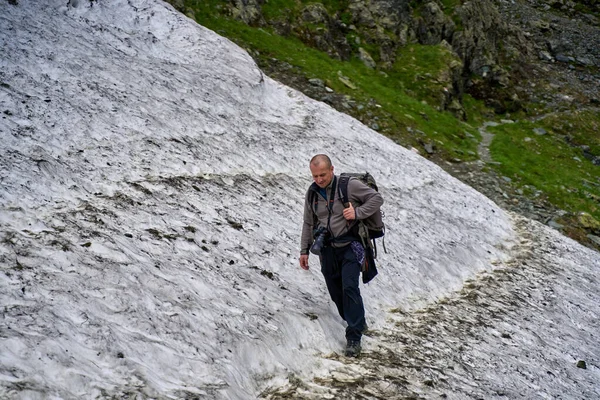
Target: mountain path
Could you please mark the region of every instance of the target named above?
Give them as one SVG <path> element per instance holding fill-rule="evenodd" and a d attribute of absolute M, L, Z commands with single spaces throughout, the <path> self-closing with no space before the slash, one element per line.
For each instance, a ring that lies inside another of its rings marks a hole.
<path fill-rule="evenodd" d="M 462 289 L 424 309 L 408 313 L 398 309 L 390 311 L 389 328 L 369 332 L 362 355 L 356 361 L 334 353 L 323 357 L 339 361 L 340 366 L 326 377 L 317 377 L 308 382 L 294 376 L 288 377 L 289 383 L 283 387 L 266 389 L 262 394 L 263 399 L 418 399 L 441 398 L 464 399 L 525 398 L 599 398 L 600 387 L 589 393 L 576 383 L 579 379 L 592 380 L 600 376 L 600 351 L 595 349 L 594 328 L 600 316 L 593 314 L 594 302 L 600 301 L 600 294 L 582 288 L 597 280 L 588 269 L 579 271 L 566 271 L 552 260 L 569 250 L 560 248 L 534 222 L 513 214 L 513 219 L 519 242 L 511 249 L 512 259 L 492 271 L 480 273 L 475 279 L 467 281 Z M 580 356 L 588 355 L 587 371 L 576 367 L 577 360 L 565 361 L 570 341 L 582 343 Z M 500 382 L 487 370 L 499 370 L 506 379 Z M 574 318 L 573 307 L 592 318 Z M 548 393 L 540 393 L 540 387 L 547 387 Z M 557 294 L 571 292 L 570 297 Z"/>
<path fill-rule="evenodd" d="M 487 126 L 498 126 L 499 124 L 495 122 L 488 121 L 483 124 L 478 130 L 481 135 L 482 139 L 478 145 L 478 153 L 480 160 L 484 161 L 484 162 L 489 164 L 494 162 L 489 151 L 489 147 L 493 141 L 494 135 L 487 131 Z"/>

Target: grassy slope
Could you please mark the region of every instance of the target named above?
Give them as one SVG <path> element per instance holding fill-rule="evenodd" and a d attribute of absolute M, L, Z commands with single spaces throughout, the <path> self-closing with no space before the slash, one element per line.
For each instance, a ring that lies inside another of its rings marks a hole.
<path fill-rule="evenodd" d="M 600 113 L 586 112 L 566 112 L 552 115 L 537 122 L 524 121 L 513 124 L 507 124 L 488 129 L 497 135 L 490 148 L 493 158 L 502 164 L 497 167 L 505 175 L 513 179 L 526 190 L 541 190 L 553 204 L 571 213 L 588 212 L 600 221 L 600 166 L 593 165 L 591 161 L 585 158 L 583 150 L 577 144 L 587 143 L 597 155 L 600 148 L 600 134 L 598 128 L 600 121 Z M 540 136 L 533 130 L 537 128 L 545 129 L 546 134 Z"/>

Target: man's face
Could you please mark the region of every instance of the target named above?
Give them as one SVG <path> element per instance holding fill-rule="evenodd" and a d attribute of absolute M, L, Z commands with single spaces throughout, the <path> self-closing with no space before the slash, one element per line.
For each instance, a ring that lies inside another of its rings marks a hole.
<path fill-rule="evenodd" d="M 312 164 L 310 166 L 311 173 L 314 181 L 320 188 L 325 188 L 329 185 L 333 178 L 334 174 L 334 166 L 328 167 L 326 163 L 322 162 L 316 165 Z"/>

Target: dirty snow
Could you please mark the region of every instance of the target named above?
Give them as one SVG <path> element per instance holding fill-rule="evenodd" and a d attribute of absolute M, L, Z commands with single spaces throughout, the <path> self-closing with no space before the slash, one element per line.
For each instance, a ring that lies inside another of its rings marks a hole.
<path fill-rule="evenodd" d="M 494 398 L 490 395 L 532 398 L 590 398 L 599 397 L 598 288 L 599 255 L 540 226 L 511 217 L 486 198 L 428 162 L 350 118 L 264 76 L 245 51 L 158 1 L 116 0 L 97 2 L 38 1 L 0 2 L 0 132 L 0 398 L 25 399 L 115 398 L 119 397 L 172 399 L 189 398 L 244 399 L 260 397 L 351 398 L 359 395 L 392 397 L 389 387 L 427 397 L 441 391 L 450 398 Z M 371 332 L 364 340 L 365 356 L 358 360 L 340 358 L 344 328 L 328 296 L 315 258 L 308 273 L 298 268 L 298 244 L 303 195 L 310 182 L 308 159 L 319 151 L 331 155 L 337 171 L 370 171 L 377 179 L 384 197 L 387 254 L 380 254 L 380 276 L 363 290 Z M 426 369 L 387 364 L 408 356 L 433 367 Z M 488 306 L 462 300 L 474 291 Z M 365 374 L 376 388 L 356 379 L 357 371 Z M 414 333 L 425 319 L 428 333 Z M 587 370 L 575 366 L 579 360 L 586 360 Z M 528 278 L 504 281 L 502 275 Z M 388 376 L 376 368 L 391 368 Z"/>

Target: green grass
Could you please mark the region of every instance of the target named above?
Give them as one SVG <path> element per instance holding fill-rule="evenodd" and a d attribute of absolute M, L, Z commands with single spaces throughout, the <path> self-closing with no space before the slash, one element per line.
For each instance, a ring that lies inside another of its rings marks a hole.
<path fill-rule="evenodd" d="M 587 113 L 583 115 L 568 113 L 547 118 L 538 122 L 520 122 L 513 124 L 507 124 L 487 129 L 496 135 L 490 147 L 492 157 L 502 164 L 497 167 L 501 173 L 515 181 L 518 185 L 532 187 L 543 192 L 551 203 L 571 213 L 587 212 L 600 221 L 600 168 L 584 157 L 581 148 L 567 144 L 563 134 L 568 133 L 597 146 L 600 140 L 597 127 L 600 122 L 600 114 Z M 543 128 L 549 133 L 540 137 L 534 132 L 534 128 Z M 580 124 L 577 132 L 565 130 L 570 124 Z M 590 119 L 587 125 L 578 119 Z"/>
<path fill-rule="evenodd" d="M 568 113 L 552 114 L 544 119 L 545 124 L 552 127 L 557 134 L 571 137 L 572 142 L 577 145 L 588 145 L 592 153 L 600 156 L 600 112 L 584 111 L 577 111 L 575 110 Z"/>
<path fill-rule="evenodd" d="M 462 3 L 462 1 L 460 0 L 442 0 L 441 2 L 443 6 L 444 10 L 446 10 L 446 12 L 452 12 L 454 11 L 456 7 L 460 6 Z"/>
<path fill-rule="evenodd" d="M 392 70 L 388 72 L 393 79 L 402 82 L 404 88 L 408 91 L 410 95 L 421 100 L 425 100 L 432 104 L 441 103 L 441 95 L 443 88 L 451 85 L 450 72 L 448 66 L 453 65 L 457 66 L 460 65 L 460 61 L 452 55 L 450 51 L 438 45 L 433 46 L 414 44 L 409 44 L 397 52 L 396 60 Z"/>
<path fill-rule="evenodd" d="M 288 0 L 270 0 L 264 3 L 261 8 L 264 16 L 267 20 L 276 20 L 282 18 L 284 19 L 296 17 L 298 13 L 296 9 L 295 2 Z"/>
<path fill-rule="evenodd" d="M 468 94 L 463 94 L 463 106 L 466 112 L 469 117 L 469 124 L 477 127 L 483 125 L 483 123 L 487 121 L 496 119 L 496 115 L 495 115 L 493 110 L 485 106 L 485 104 L 481 101 L 477 100 Z M 480 138 L 480 134 L 478 137 Z"/>

